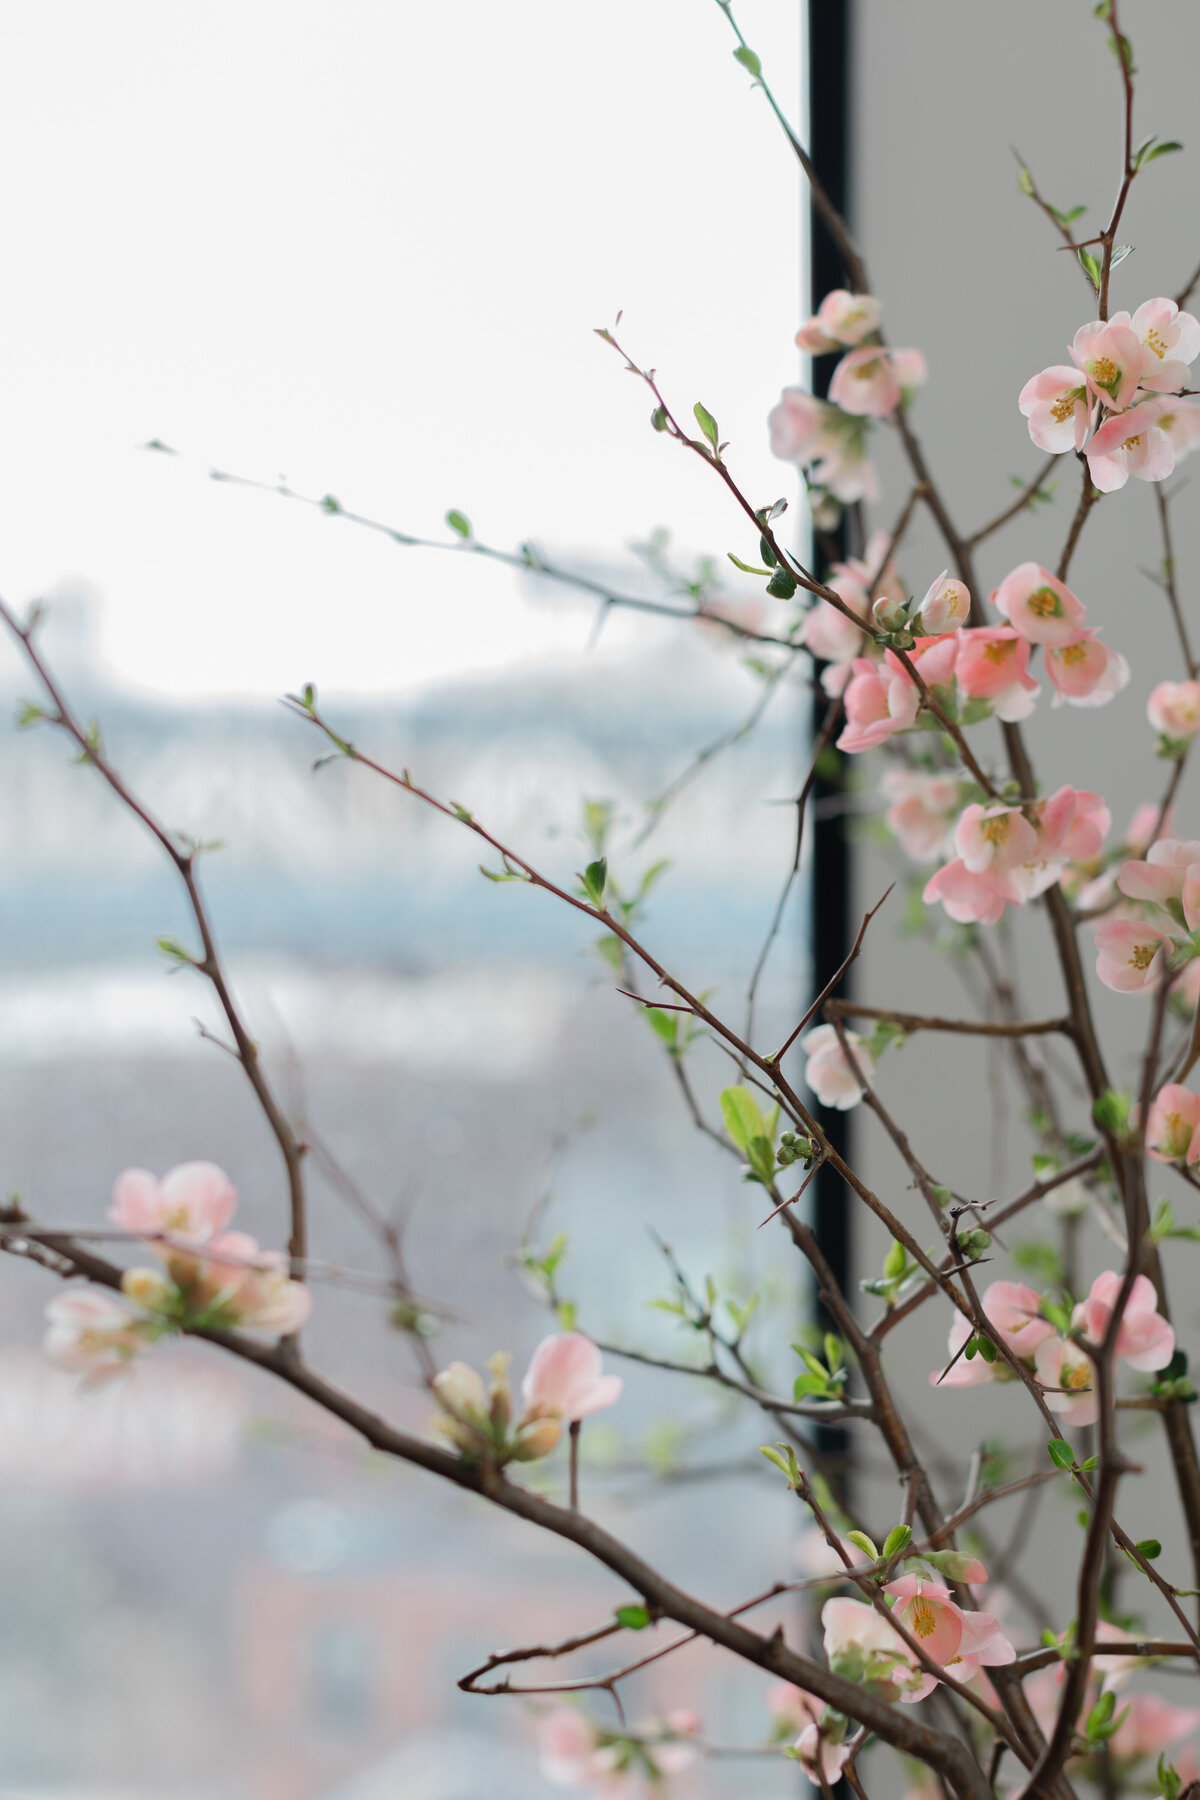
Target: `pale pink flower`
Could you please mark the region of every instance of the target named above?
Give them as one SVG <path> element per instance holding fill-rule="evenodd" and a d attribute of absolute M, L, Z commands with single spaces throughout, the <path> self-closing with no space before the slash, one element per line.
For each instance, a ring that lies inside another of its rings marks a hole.
<path fill-rule="evenodd" d="M 981 1296 L 981 1306 L 989 1326 L 1018 1356 L 1029 1357 L 1038 1345 L 1054 1335 L 1054 1328 L 1040 1314 L 1040 1297 L 1036 1291 L 1024 1284 L 1003 1280 L 989 1284 Z"/>
<path fill-rule="evenodd" d="M 960 1311 L 954 1310 L 948 1336 L 947 1368 L 930 1371 L 930 1384 L 936 1387 L 956 1388 L 983 1385 L 1010 1373 L 999 1361 L 990 1362 L 980 1353 L 969 1359 L 962 1352 L 975 1331 L 972 1324 Z"/>
<path fill-rule="evenodd" d="M 816 658 L 832 663 L 846 666 L 849 679 L 849 667 L 861 654 L 864 642 L 864 631 L 844 614 L 824 600 L 817 600 L 806 616 L 800 636 L 807 647 Z"/>
<path fill-rule="evenodd" d="M 1105 493 L 1122 489 L 1130 475 L 1144 481 L 1159 481 L 1171 474 L 1175 464 L 1175 452 L 1170 438 L 1159 424 L 1160 416 L 1181 404 L 1165 397 L 1149 399 L 1110 419 L 1097 430 L 1086 448 L 1090 479 L 1096 488 Z"/>
<path fill-rule="evenodd" d="M 843 347 L 840 341 L 832 337 L 821 328 L 818 319 L 814 316 L 801 325 L 795 335 L 794 342 L 807 355 L 822 355 L 831 353 Z"/>
<path fill-rule="evenodd" d="M 805 1691 L 784 1680 L 770 1686 L 766 1695 L 766 1704 L 775 1724 L 777 1736 L 797 1734 L 811 1724 L 817 1724 L 824 1704 Z"/>
<path fill-rule="evenodd" d="M 821 1613 L 824 1649 L 831 1667 L 836 1671 L 844 1658 L 867 1664 L 879 1657 L 879 1679 L 889 1681 L 900 1690 L 920 1678 L 913 1653 L 890 1622 L 870 1605 L 862 1601 L 835 1596 L 826 1602 Z"/>
<path fill-rule="evenodd" d="M 1075 641 L 1061 646 L 1047 646 L 1044 653 L 1046 672 L 1056 691 L 1054 705 L 1068 704 L 1081 707 L 1095 707 L 1105 704 L 1127 685 L 1131 671 L 1125 658 L 1099 641 L 1096 631 L 1090 630 L 1079 635 Z"/>
<path fill-rule="evenodd" d="M 829 399 L 850 415 L 881 417 L 889 416 L 901 402 L 901 385 L 888 352 L 880 346 L 866 346 L 849 351 L 837 365 L 830 382 Z"/>
<path fill-rule="evenodd" d="M 849 1110 L 861 1100 L 865 1084 L 871 1084 L 875 1074 L 875 1057 L 868 1044 L 854 1031 L 842 1028 L 849 1053 L 849 1059 L 843 1050 L 834 1027 L 827 1024 L 814 1029 L 799 1041 L 808 1058 L 804 1072 L 805 1083 L 823 1106 L 842 1111 Z"/>
<path fill-rule="evenodd" d="M 1141 304 L 1130 319 L 1126 313 L 1113 314 L 1113 322 L 1127 323 L 1143 347 L 1143 358 L 1140 381 L 1142 387 L 1158 392 L 1173 392 L 1188 384 L 1188 367 L 1200 351 L 1200 324 L 1192 314 L 1181 311 L 1175 301 L 1168 298 L 1155 298 Z"/>
<path fill-rule="evenodd" d="M 891 803 L 885 815 L 886 826 L 899 840 L 907 856 L 917 863 L 931 863 L 945 852 L 960 799 L 960 784 L 956 777 L 890 768 L 881 778 L 881 790 Z"/>
<path fill-rule="evenodd" d="M 1029 715 L 1039 688 L 1028 672 L 1030 643 L 1010 627 L 963 629 L 958 632 L 959 645 L 955 668 L 959 688 L 968 698 L 989 699 L 995 713 L 1004 721 L 1013 722 Z"/>
<path fill-rule="evenodd" d="M 1119 1761 L 1131 1760 L 1145 1756 L 1158 1756 L 1179 1743 L 1200 1725 L 1200 1711 L 1176 1707 L 1154 1694 L 1140 1693 L 1132 1696 L 1128 1703 L 1128 1709 L 1109 1742 L 1112 1755 Z"/>
<path fill-rule="evenodd" d="M 312 1313 L 312 1293 L 303 1283 L 289 1279 L 287 1258 L 281 1252 L 261 1250 L 255 1238 L 239 1231 L 230 1231 L 208 1241 L 194 1251 L 164 1247 L 162 1252 L 169 1274 L 184 1297 L 190 1315 L 217 1312 L 221 1316 L 208 1321 L 225 1329 L 243 1326 L 274 1330 L 284 1335 L 297 1331 Z"/>
<path fill-rule="evenodd" d="M 850 753 L 858 753 L 876 747 L 897 732 L 907 730 L 915 723 L 921 698 L 907 675 L 902 672 L 898 674 L 860 657 L 853 664 L 854 673 L 845 690 L 844 703 L 847 722 L 838 740 L 838 747 Z"/>
<path fill-rule="evenodd" d="M 875 501 L 881 496 L 878 475 L 867 456 L 867 428 L 863 420 L 830 408 L 827 417 L 827 428 L 817 448 L 817 458 L 807 473 L 811 489 L 824 490 L 841 502 L 848 504 L 860 499 Z"/>
<path fill-rule="evenodd" d="M 573 1787 L 584 1785 L 589 1780 L 593 1755 L 597 1746 L 596 1730 L 581 1712 L 570 1706 L 557 1706 L 539 1718 L 536 1729 L 541 1773 L 549 1783 L 556 1786 Z"/>
<path fill-rule="evenodd" d="M 1200 870 L 1200 841 L 1160 838 L 1151 846 L 1144 860 L 1131 860 L 1122 865 L 1117 880 L 1120 891 L 1129 898 L 1148 902 L 1161 907 L 1170 907 L 1171 902 L 1183 903 L 1192 870 Z M 1189 920 L 1189 929 L 1197 928 Z"/>
<path fill-rule="evenodd" d="M 995 924 L 1000 919 L 1008 902 L 1006 895 L 990 873 L 976 874 L 968 870 L 961 859 L 955 859 L 939 869 L 922 890 L 925 904 L 942 903 L 949 917 L 959 923 Z"/>
<path fill-rule="evenodd" d="M 1044 1388 L 1047 1407 L 1068 1424 L 1079 1426 L 1094 1424 L 1098 1416 L 1098 1405 L 1093 1385 L 1094 1369 L 1086 1354 L 1071 1340 L 1054 1335 L 1039 1345 L 1035 1353 L 1035 1370 L 1037 1378 Z"/>
<path fill-rule="evenodd" d="M 832 1786 L 837 1783 L 850 1753 L 849 1745 L 845 1742 L 836 1744 L 821 1733 L 818 1725 L 814 1723 L 805 1727 L 796 1741 L 795 1747 L 800 1761 L 800 1766 L 813 1787 L 821 1787 L 823 1774 L 825 1784 Z"/>
<path fill-rule="evenodd" d="M 1145 1135 L 1146 1148 L 1151 1157 L 1165 1163 L 1184 1163 L 1189 1167 L 1200 1160 L 1200 1096 L 1183 1085 L 1173 1083 L 1162 1086 L 1150 1106 Z"/>
<path fill-rule="evenodd" d="M 1030 436 L 1039 448 L 1056 454 L 1082 448 L 1089 421 L 1090 406 L 1086 386 L 1074 366 L 1056 365 L 1043 370 L 1026 382 L 1019 395 L 1019 408 L 1028 421 Z"/>
<path fill-rule="evenodd" d="M 962 1633 L 958 1651 L 945 1665 L 945 1670 L 960 1682 L 968 1683 L 978 1674 L 981 1668 L 1005 1665 L 1016 1660 L 1016 1650 L 993 1615 L 963 1609 L 960 1613 Z M 909 1703 L 913 1703 L 927 1696 L 937 1685 L 936 1679 L 926 1672 L 921 1683 L 902 1696 Z"/>
<path fill-rule="evenodd" d="M 1111 411 L 1120 412 L 1130 406 L 1140 381 L 1144 360 L 1143 347 L 1125 315 L 1122 323 L 1095 321 L 1078 328 L 1070 351 L 1073 362 L 1085 375 L 1089 390 Z"/>
<path fill-rule="evenodd" d="M 84 1374 L 93 1385 L 126 1373 L 135 1357 L 147 1348 L 146 1321 L 124 1298 L 98 1288 L 71 1287 L 54 1297 L 44 1309 L 49 1328 L 44 1341 L 44 1351 L 50 1361 L 67 1370 Z"/>
<path fill-rule="evenodd" d="M 1157 416 L 1156 426 L 1167 438 L 1172 448 L 1176 465 L 1183 461 L 1200 444 L 1200 405 L 1195 398 L 1178 398 L 1171 401 Z"/>
<path fill-rule="evenodd" d="M 1117 992 L 1140 992 L 1156 986 L 1164 970 L 1170 939 L 1153 926 L 1122 918 L 1105 920 L 1097 929 L 1095 939 L 1098 952 L 1096 971 L 1103 984 Z"/>
<path fill-rule="evenodd" d="M 1173 808 L 1160 820 L 1159 802 L 1143 801 L 1136 806 L 1122 841 L 1129 850 L 1135 854 L 1145 855 L 1153 842 L 1172 836 L 1174 815 Z"/>
<path fill-rule="evenodd" d="M 1200 729 L 1200 681 L 1186 680 L 1181 682 L 1162 682 L 1155 687 L 1149 698 L 1147 709 L 1149 721 L 1156 730 L 1174 741 L 1190 741 Z"/>
<path fill-rule="evenodd" d="M 1157 1312 L 1157 1293 L 1148 1277 L 1139 1274 L 1135 1279 L 1123 1312 L 1116 1342 L 1116 1355 L 1138 1371 L 1153 1371 L 1166 1367 L 1174 1353 L 1175 1335 L 1171 1324 Z M 1083 1305 L 1083 1317 L 1088 1335 L 1096 1344 L 1104 1338 L 1124 1277 L 1113 1271 L 1105 1271 L 1096 1278 Z"/>
<path fill-rule="evenodd" d="M 175 1166 L 160 1180 L 141 1168 L 126 1169 L 115 1180 L 108 1216 L 119 1228 L 144 1238 L 166 1235 L 188 1242 L 204 1243 L 225 1229 L 237 1206 L 237 1193 L 222 1169 L 208 1162 L 193 1162 Z"/>
<path fill-rule="evenodd" d="M 857 1033 L 847 1030 L 845 1034 L 855 1066 L 851 1066 L 839 1043 L 837 1034 L 832 1024 L 822 1024 L 799 1041 L 808 1058 L 803 1080 L 822 1105 L 844 1111 L 854 1106 L 863 1096 L 862 1080 L 871 1083 L 874 1073 L 874 1058 Z"/>
<path fill-rule="evenodd" d="M 991 595 L 993 604 L 1018 632 L 1032 643 L 1060 646 L 1071 644 L 1080 636 L 1085 624 L 1085 608 L 1072 591 L 1042 566 L 1034 562 L 1026 562 L 1011 571 Z"/>
<path fill-rule="evenodd" d="M 801 387 L 786 387 L 768 417 L 771 453 L 782 460 L 799 464 L 807 463 L 818 454 L 832 409 L 825 403 Z"/>
<path fill-rule="evenodd" d="M 966 868 L 973 874 L 998 873 L 1031 860 L 1038 853 L 1038 835 L 1019 807 L 993 802 L 986 805 L 972 804 L 965 809 L 954 831 L 955 847 Z"/>
<path fill-rule="evenodd" d="M 920 605 L 914 624 L 917 635 L 930 637 L 953 631 L 967 624 L 971 608 L 971 594 L 965 584 L 943 571 L 931 585 Z"/>
<path fill-rule="evenodd" d="M 926 1580 L 914 1574 L 907 1574 L 886 1585 L 884 1591 L 896 1597 L 895 1615 L 916 1638 L 930 1659 L 944 1665 L 958 1654 L 963 1635 L 963 1614 L 944 1585 Z"/>
<path fill-rule="evenodd" d="M 537 1417 L 554 1416 L 568 1422 L 575 1422 L 615 1403 L 621 1394 L 623 1384 L 620 1377 L 602 1374 L 602 1353 L 592 1340 L 576 1331 L 546 1336 L 535 1350 L 521 1388 L 527 1416 Z"/>
<path fill-rule="evenodd" d="M 959 647 L 957 631 L 937 635 L 917 637 L 913 647 L 907 654 L 908 660 L 918 672 L 927 687 L 932 689 L 949 688 L 954 679 Z M 908 681 L 912 679 L 898 655 L 890 648 L 885 651 L 884 660 L 890 669 Z"/>
<path fill-rule="evenodd" d="M 882 315 L 882 305 L 879 299 L 869 295 L 853 294 L 843 289 L 835 289 L 824 297 L 814 318 L 801 328 L 795 342 L 803 349 L 811 349 L 810 343 L 801 343 L 801 336 L 815 326 L 812 335 L 821 338 L 821 352 L 840 346 L 853 347 L 861 344 L 865 338 L 878 330 Z"/>
<path fill-rule="evenodd" d="M 903 405 L 907 405 L 919 389 L 924 386 L 928 378 L 928 364 L 923 352 L 915 348 L 891 349 L 890 356 L 893 372 L 900 387 Z"/>
<path fill-rule="evenodd" d="M 1111 813 L 1101 795 L 1090 791 L 1078 790 L 1066 785 L 1044 800 L 1037 802 L 1033 810 L 1044 851 L 1065 861 L 1086 861 L 1099 856 L 1111 825 Z"/>

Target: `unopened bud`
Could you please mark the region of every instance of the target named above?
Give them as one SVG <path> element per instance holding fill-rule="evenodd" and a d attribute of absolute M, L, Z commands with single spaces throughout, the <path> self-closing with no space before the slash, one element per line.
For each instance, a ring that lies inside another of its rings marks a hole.
<path fill-rule="evenodd" d="M 488 1397 L 481 1377 L 474 1369 L 462 1362 L 454 1362 L 434 1377 L 431 1385 L 434 1393 L 441 1404 L 452 1417 L 473 1424 L 483 1425 L 488 1414 Z"/>
<path fill-rule="evenodd" d="M 884 596 L 875 601 L 872 612 L 876 627 L 883 632 L 890 633 L 902 630 L 908 625 L 907 609 L 903 602 L 892 596 Z"/>
<path fill-rule="evenodd" d="M 514 1460 L 523 1462 L 537 1460 L 550 1454 L 556 1447 L 562 1437 L 562 1423 L 558 1418 L 546 1416 L 521 1423 L 510 1447 L 510 1452 Z"/>
<path fill-rule="evenodd" d="M 930 587 L 920 606 L 917 620 L 920 635 L 930 636 L 952 631 L 967 624 L 971 607 L 971 595 L 966 585 L 943 572 Z"/>

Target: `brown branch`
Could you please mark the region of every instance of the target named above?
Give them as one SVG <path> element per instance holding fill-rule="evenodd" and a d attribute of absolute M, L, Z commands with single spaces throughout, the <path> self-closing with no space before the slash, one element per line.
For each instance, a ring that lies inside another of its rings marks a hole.
<path fill-rule="evenodd" d="M 864 914 L 857 936 L 848 954 L 779 1050 L 768 1061 L 778 1066 L 788 1050 L 818 1011 L 835 991 L 850 968 L 859 956 L 868 926 L 893 891 L 895 884 L 891 883 L 876 905 Z"/>
<path fill-rule="evenodd" d="M 1038 473 L 1021 491 L 1013 502 L 996 516 L 963 541 L 968 549 L 973 549 L 1027 507 L 1037 498 L 1048 477 L 1058 461 L 1058 453 L 1050 455 Z"/>
<path fill-rule="evenodd" d="M 877 1006 L 830 999 L 824 1009 L 826 1017 L 858 1017 L 879 1019 L 896 1024 L 908 1032 L 928 1031 L 1009 1038 L 1071 1032 L 1070 1020 L 1064 1017 L 1047 1019 L 988 1022 L 948 1019 L 935 1016 L 908 1013 Z"/>

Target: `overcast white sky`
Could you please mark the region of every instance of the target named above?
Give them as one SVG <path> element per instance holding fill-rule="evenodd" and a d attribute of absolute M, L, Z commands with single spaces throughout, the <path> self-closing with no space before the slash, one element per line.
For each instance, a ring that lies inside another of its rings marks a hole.
<path fill-rule="evenodd" d="M 647 397 L 591 332 L 624 307 L 623 333 L 685 411 L 699 397 L 716 413 L 746 487 L 766 501 L 793 484 L 766 448 L 764 414 L 798 366 L 792 340 L 800 309 L 798 175 L 761 98 L 732 57 L 734 41 L 716 0 L 437 0 L 207 0 L 202 8 L 136 0 L 45 0 L 4 10 L 0 31 L 0 230 L 6 251 L 0 593 L 23 602 L 65 578 L 84 577 L 101 591 L 103 655 L 121 677 L 163 691 L 277 692 L 309 677 L 335 687 L 393 690 L 582 643 L 588 619 L 577 607 L 529 606 L 506 574 L 394 549 L 326 518 L 206 481 L 209 463 L 323 492 L 421 533 L 436 533 L 447 506 L 461 507 L 490 541 L 602 552 L 665 523 L 693 549 L 752 551 L 740 518 L 699 464 L 649 431 Z M 800 0 L 740 0 L 739 17 L 793 115 L 799 102 Z M 190 453 L 187 464 L 135 451 L 153 435 Z"/>

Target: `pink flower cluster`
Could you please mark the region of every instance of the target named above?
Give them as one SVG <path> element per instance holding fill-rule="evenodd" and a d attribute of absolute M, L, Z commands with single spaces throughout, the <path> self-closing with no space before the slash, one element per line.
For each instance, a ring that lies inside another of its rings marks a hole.
<path fill-rule="evenodd" d="M 982 1668 L 1012 1663 L 1016 1652 L 993 1615 L 959 1606 L 947 1585 L 920 1572 L 918 1565 L 885 1585 L 883 1592 L 892 1598 L 892 1616 L 918 1641 L 928 1658 L 960 1682 L 970 1682 Z M 938 1684 L 938 1676 L 922 1668 L 909 1645 L 879 1611 L 864 1601 L 838 1597 L 828 1600 L 822 1612 L 825 1650 L 832 1669 L 850 1678 L 870 1680 L 892 1689 L 887 1698 L 911 1705 L 926 1697 Z M 986 1570 L 973 1558 L 967 1579 L 974 1583 L 987 1582 Z"/>
<path fill-rule="evenodd" d="M 907 405 L 928 374 L 924 356 L 916 349 L 890 350 L 877 340 L 882 308 L 877 298 L 836 290 L 825 297 L 816 315 L 802 326 L 795 339 L 799 347 L 812 355 L 845 351 L 831 378 L 828 401 L 820 401 L 800 387 L 787 387 L 769 417 L 772 453 L 804 467 L 817 524 L 835 525 L 841 505 L 880 496 L 877 475 L 867 456 L 866 420 L 891 416 L 900 405 Z"/>
<path fill-rule="evenodd" d="M 1151 1104 L 1147 1121 L 1145 1139 L 1146 1150 L 1155 1160 L 1182 1165 L 1189 1169 L 1200 1161 L 1200 1096 L 1183 1085 L 1171 1083 L 1160 1089 Z"/>
<path fill-rule="evenodd" d="M 1098 1415 L 1091 1360 L 1072 1338 L 1061 1335 L 1041 1313 L 1041 1298 L 1035 1290 L 1021 1283 L 1001 1281 L 990 1284 L 980 1299 L 991 1336 L 1032 1369 L 1045 1394 L 1047 1406 L 1067 1423 L 1080 1426 L 1095 1423 Z M 1146 1276 L 1136 1277 L 1121 1317 L 1115 1348 L 1117 1357 L 1141 1372 L 1163 1369 L 1174 1355 L 1175 1337 L 1171 1324 L 1158 1313 L 1155 1289 Z M 969 1359 L 963 1353 L 975 1331 L 969 1321 L 957 1311 L 950 1327 L 948 1350 L 953 1366 L 930 1374 L 931 1385 L 942 1387 L 966 1387 L 997 1380 L 1013 1380 L 1012 1372 L 1001 1356 L 990 1362 L 980 1353 Z M 1115 1271 L 1107 1271 L 1097 1276 L 1086 1299 L 1074 1307 L 1070 1325 L 1098 1344 L 1104 1337 L 1124 1279 Z"/>
<path fill-rule="evenodd" d="M 1200 1776 L 1200 1762 L 1192 1745 L 1179 1752 L 1177 1747 L 1200 1727 L 1200 1710 L 1174 1707 L 1153 1693 L 1141 1692 L 1120 1699 L 1116 1728 L 1107 1745 L 1117 1779 L 1127 1778 L 1134 1765 L 1145 1757 L 1168 1756 L 1181 1780 L 1181 1788 Z M 1091 1664 L 1091 1678 L 1078 1720 L 1081 1739 L 1085 1734 L 1085 1722 L 1101 1691 L 1120 1692 L 1132 1671 L 1147 1669 L 1147 1659 L 1119 1653 L 1121 1644 L 1129 1641 L 1120 1627 L 1101 1619 L 1096 1626 L 1096 1645 Z M 1068 1665 L 1062 1660 L 1028 1677 L 1023 1686 L 1033 1714 L 1043 1731 L 1052 1731 L 1057 1716 Z"/>
<path fill-rule="evenodd" d="M 550 1784 L 566 1788 L 584 1788 L 598 1800 L 649 1800 L 663 1795 L 665 1778 L 693 1766 L 698 1753 L 692 1741 L 700 1729 L 700 1718 L 691 1710 L 679 1709 L 626 1733 L 602 1730 L 580 1711 L 570 1706 L 556 1706 L 538 1719 L 537 1734 L 541 1773 Z"/>
<path fill-rule="evenodd" d="M 1072 864 L 1097 857 L 1111 823 L 1110 811 L 1099 795 L 1065 786 L 1052 795 L 1025 808 L 994 802 L 967 806 L 954 829 L 955 859 L 941 867 L 924 888 L 925 903 L 940 901 L 951 918 L 961 923 L 997 923 L 1008 905 L 1020 906 L 1055 885 Z"/>
<path fill-rule="evenodd" d="M 237 1206 L 237 1193 L 225 1173 L 212 1163 L 196 1162 L 174 1167 L 160 1180 L 141 1168 L 125 1170 L 115 1181 L 109 1216 L 118 1227 L 150 1245 L 160 1257 L 167 1273 L 141 1266 L 124 1272 L 120 1295 L 89 1289 L 67 1291 L 48 1304 L 46 1352 L 58 1365 L 83 1372 L 94 1382 L 125 1371 L 138 1353 L 172 1330 L 200 1327 L 225 1330 L 251 1327 L 287 1334 L 297 1331 L 312 1313 L 310 1289 L 287 1276 L 288 1260 L 281 1252 L 262 1252 L 253 1236 L 226 1229 Z"/>
<path fill-rule="evenodd" d="M 1041 565 L 1029 561 L 1012 570 L 990 597 L 1007 626 L 973 627 L 953 622 L 969 614 L 970 596 L 964 585 L 941 575 L 911 616 L 879 587 L 874 622 L 893 630 L 907 625 L 916 634 L 907 658 L 950 716 L 970 720 L 991 714 L 1012 723 L 1029 715 L 1040 689 L 1028 669 L 1033 648 L 1042 647 L 1045 669 L 1055 693 L 1054 703 L 1093 708 L 1108 703 L 1130 680 L 1126 659 L 1101 643 L 1096 630 L 1085 625 L 1085 609 L 1076 596 Z M 837 743 L 851 754 L 873 748 L 917 724 L 921 698 L 908 670 L 894 650 L 888 647 L 880 663 L 863 653 L 868 645 L 852 623 L 827 602 L 819 602 L 806 619 L 805 641 L 815 653 L 839 664 L 851 662 L 852 675 L 844 690 L 847 724 Z M 847 598 L 835 572 L 831 584 L 865 623 L 867 590 Z M 841 673 L 825 686 L 838 692 Z"/>
<path fill-rule="evenodd" d="M 442 1409 L 432 1422 L 433 1429 L 467 1456 L 489 1455 L 495 1462 L 536 1460 L 551 1453 L 561 1439 L 564 1424 L 572 1424 L 617 1402 L 624 1385 L 619 1377 L 603 1374 L 600 1348 L 582 1333 L 570 1332 L 547 1336 L 536 1348 L 521 1386 L 523 1409 L 514 1426 L 512 1399 L 507 1376 L 509 1358 L 502 1354 L 491 1359 L 491 1386 L 469 1365 L 456 1361 L 433 1378 L 432 1389 Z"/>
<path fill-rule="evenodd" d="M 1047 367 L 1025 384 L 1018 399 L 1035 445 L 1054 453 L 1085 449 L 1091 481 L 1102 493 L 1122 488 L 1131 474 L 1144 481 L 1161 481 L 1200 441 L 1200 410 L 1194 401 L 1179 396 L 1189 381 L 1189 366 L 1200 352 L 1200 322 L 1165 297 L 1145 301 L 1134 313 L 1116 312 L 1109 321 L 1094 321 L 1079 328 L 1069 351 L 1071 364 Z"/>
<path fill-rule="evenodd" d="M 1123 862 L 1115 882 L 1120 894 L 1150 911 L 1152 918 L 1123 916 L 1104 920 L 1096 930 L 1097 972 L 1102 983 L 1117 992 L 1137 992 L 1156 987 L 1166 971 L 1196 957 L 1198 949 L 1196 934 L 1200 931 L 1200 842 L 1163 838 L 1152 844 L 1145 858 Z"/>

